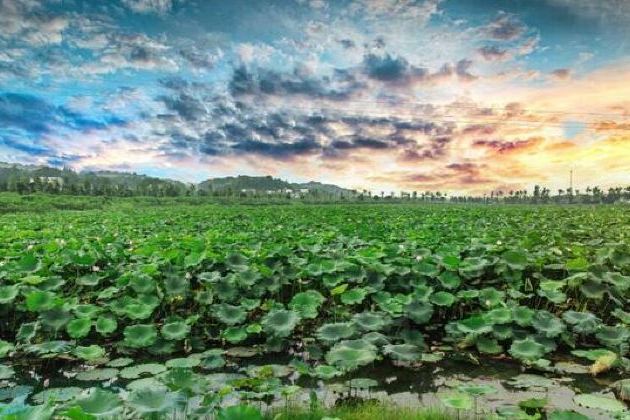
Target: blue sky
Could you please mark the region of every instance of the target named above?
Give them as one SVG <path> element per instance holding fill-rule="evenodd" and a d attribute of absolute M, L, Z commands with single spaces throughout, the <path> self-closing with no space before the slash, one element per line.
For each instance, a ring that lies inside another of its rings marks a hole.
<path fill-rule="evenodd" d="M 275 174 L 294 180 L 316 179 L 353 187 L 377 189 L 435 189 L 482 192 L 494 189 L 518 189 L 538 183 L 560 186 L 568 167 L 577 165 L 587 182 L 610 185 L 626 181 L 630 159 L 619 161 L 619 151 L 628 150 L 628 101 L 630 3 L 622 0 L 530 0 L 526 1 L 470 0 L 293 0 L 271 1 L 134 0 L 107 1 L 65 0 L 0 0 L 0 161 L 61 165 L 80 169 L 120 169 L 197 182 L 208 177 L 241 174 Z"/>

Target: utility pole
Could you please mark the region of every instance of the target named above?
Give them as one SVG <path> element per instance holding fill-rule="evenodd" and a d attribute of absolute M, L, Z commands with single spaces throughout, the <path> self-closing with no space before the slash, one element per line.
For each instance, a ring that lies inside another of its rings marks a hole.
<path fill-rule="evenodd" d="M 573 168 L 571 168 L 570 173 L 570 188 L 573 193 Z"/>

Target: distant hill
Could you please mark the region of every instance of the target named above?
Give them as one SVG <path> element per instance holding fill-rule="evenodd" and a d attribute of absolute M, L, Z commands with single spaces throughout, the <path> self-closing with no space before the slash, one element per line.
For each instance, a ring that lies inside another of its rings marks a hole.
<path fill-rule="evenodd" d="M 0 190 L 15 190 L 15 183 L 29 184 L 34 180 L 41 182 L 54 180 L 63 186 L 64 190 L 72 189 L 79 193 L 87 193 L 87 188 L 91 191 L 95 188 L 100 191 L 115 188 L 124 188 L 142 194 L 153 194 L 157 190 L 169 190 L 169 195 L 179 194 L 190 189 L 192 185 L 169 179 L 151 177 L 130 172 L 112 171 L 87 171 L 77 172 L 67 168 L 61 169 L 40 165 L 28 165 L 0 162 Z M 243 176 L 215 178 L 204 181 L 196 186 L 198 190 L 208 192 L 224 192 L 228 191 L 239 192 L 243 190 L 263 192 L 272 191 L 283 191 L 289 189 L 297 192 L 307 188 L 311 193 L 316 192 L 324 194 L 341 195 L 354 195 L 355 191 L 330 184 L 325 184 L 313 181 L 305 183 L 293 183 L 270 176 Z"/>
<path fill-rule="evenodd" d="M 272 191 L 276 191 L 290 189 L 294 191 L 298 191 L 302 189 L 308 189 L 310 193 L 315 191 L 328 194 L 352 194 L 357 193 L 353 190 L 346 189 L 335 185 L 311 181 L 306 183 L 293 183 L 269 176 L 237 176 L 235 177 L 226 177 L 209 179 L 198 184 L 198 189 L 210 192 L 223 192 L 229 190 L 236 192 L 244 190 L 253 190 L 261 192 Z"/>

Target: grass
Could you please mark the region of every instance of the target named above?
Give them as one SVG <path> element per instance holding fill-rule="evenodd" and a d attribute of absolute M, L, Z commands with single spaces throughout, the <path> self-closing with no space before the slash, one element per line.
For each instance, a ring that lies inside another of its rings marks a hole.
<path fill-rule="evenodd" d="M 351 420 L 443 420 L 457 419 L 457 416 L 436 408 L 417 407 L 419 408 L 402 407 L 390 404 L 375 402 L 367 402 L 356 405 L 343 405 L 326 409 L 327 408 L 290 407 L 272 411 L 266 414 L 265 419 L 272 420 L 321 420 L 327 417 L 332 419 Z"/>

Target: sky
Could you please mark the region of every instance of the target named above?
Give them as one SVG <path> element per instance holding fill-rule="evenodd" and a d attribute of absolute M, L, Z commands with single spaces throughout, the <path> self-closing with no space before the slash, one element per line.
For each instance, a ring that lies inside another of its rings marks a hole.
<path fill-rule="evenodd" d="M 440 191 L 455 194 L 481 194 L 545 186 L 555 190 L 569 186 L 569 170 L 574 169 L 574 187 L 630 185 L 630 1 L 623 0 L 259 0 L 0 0 L 0 161 L 69 167 L 79 170 L 123 170 L 195 183 L 214 176 L 271 175 L 294 181 L 316 180 L 369 191 Z"/>

